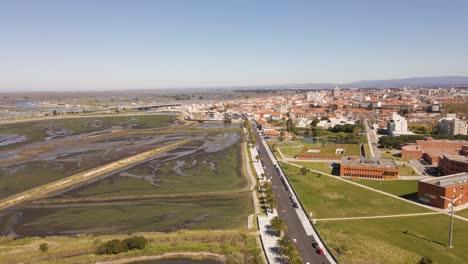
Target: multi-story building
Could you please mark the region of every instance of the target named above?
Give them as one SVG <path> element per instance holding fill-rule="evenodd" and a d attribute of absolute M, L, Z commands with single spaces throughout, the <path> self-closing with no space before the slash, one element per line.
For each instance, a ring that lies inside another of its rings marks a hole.
<path fill-rule="evenodd" d="M 449 201 L 442 198 L 445 197 L 449 199 L 453 199 L 458 197 L 461 195 L 463 197 L 456 201 L 456 206 L 462 205 L 468 202 L 468 173 L 461 173 L 436 178 L 424 179 L 419 181 L 418 186 L 418 192 L 417 196 L 418 200 L 433 206 L 444 209 L 449 208 Z"/>
<path fill-rule="evenodd" d="M 457 173 L 468 172 L 468 158 L 467 156 L 457 155 L 444 155 L 440 158 L 438 166 L 444 175 L 456 174 Z"/>
<path fill-rule="evenodd" d="M 457 118 L 456 119 L 456 114 L 447 114 L 447 117 L 440 119 L 438 125 L 438 130 L 437 130 L 439 134 L 450 135 L 456 135 L 460 134 L 463 135 L 467 135 L 467 126 L 466 121 L 461 120 Z"/>
<path fill-rule="evenodd" d="M 399 179 L 399 171 L 397 167 L 395 162 L 391 159 L 383 159 L 369 158 L 354 156 L 346 156 L 342 158 L 340 169 L 340 176 L 359 178 L 377 179 L 384 180 L 390 180 Z"/>
<path fill-rule="evenodd" d="M 395 112 L 392 115 L 391 119 L 387 121 L 387 130 L 388 134 L 392 136 L 414 134 L 409 131 L 408 130 L 407 122 L 406 118 L 402 117 Z"/>

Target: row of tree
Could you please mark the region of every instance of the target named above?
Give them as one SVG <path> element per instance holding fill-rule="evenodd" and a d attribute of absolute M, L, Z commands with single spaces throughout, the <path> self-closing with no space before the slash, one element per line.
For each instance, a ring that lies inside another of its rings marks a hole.
<path fill-rule="evenodd" d="M 417 139 L 418 140 L 424 139 L 427 136 L 423 135 L 402 135 L 397 137 L 387 136 L 383 136 L 379 138 L 379 144 L 381 147 L 388 148 L 398 148 L 406 144 L 415 143 Z M 453 136 L 447 135 L 430 135 L 435 139 L 439 139 L 460 140 L 468 140 L 468 135 L 457 135 Z"/>
<path fill-rule="evenodd" d="M 276 216 L 271 219 L 270 224 L 272 230 L 278 233 L 280 237 L 276 244 L 276 246 L 283 257 L 287 263 L 292 264 L 298 264 L 302 263 L 301 257 L 296 249 L 294 244 L 292 240 L 283 234 L 287 231 L 287 226 L 282 219 Z"/>

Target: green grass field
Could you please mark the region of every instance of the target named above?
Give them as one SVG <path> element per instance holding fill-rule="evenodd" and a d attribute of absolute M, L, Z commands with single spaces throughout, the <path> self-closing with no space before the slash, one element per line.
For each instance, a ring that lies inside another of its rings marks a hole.
<path fill-rule="evenodd" d="M 318 176 L 314 173 L 310 173 L 304 177 L 300 173 L 299 168 L 283 163 L 281 163 L 283 168 L 306 210 L 313 213 L 313 218 L 330 218 L 347 217 L 370 216 L 412 213 L 429 212 L 429 210 L 380 194 L 374 192 L 348 183 L 341 180 L 326 176 Z"/>
<path fill-rule="evenodd" d="M 387 181 L 375 180 L 359 179 L 354 182 L 379 190 L 392 194 L 399 196 L 414 196 L 417 192 L 418 184 L 418 180 L 395 180 Z"/>
<path fill-rule="evenodd" d="M 204 198 L 173 198 L 142 200 L 118 201 L 106 203 L 69 203 L 62 205 L 54 206 L 53 199 L 49 200 L 49 204 L 37 207 L 25 207 L 17 210 L 23 214 L 21 220 L 15 228 L 15 233 L 21 236 L 56 235 L 63 235 L 79 233 L 121 233 L 151 231 L 173 231 L 181 229 L 218 229 L 247 227 L 247 216 L 252 210 L 252 196 L 246 193 L 241 195 Z"/>
<path fill-rule="evenodd" d="M 468 234 L 468 223 L 456 219 L 454 225 L 454 248 L 450 249 L 446 245 L 448 241 L 448 235 L 449 217 L 445 215 L 424 215 L 426 216 L 405 217 L 381 219 L 350 220 L 344 221 L 328 221 L 318 222 L 316 226 L 327 244 L 340 263 L 364 263 L 387 264 L 416 263 L 423 256 L 430 256 L 439 264 L 465 263 L 468 258 L 468 242 L 466 238 Z"/>
<path fill-rule="evenodd" d="M 359 155 L 360 153 L 359 144 L 340 144 L 325 142 L 325 146 L 324 144 L 323 146 L 321 142 L 314 144 L 306 144 L 300 152 L 300 154 L 322 155 L 334 155 L 338 157 L 339 158 L 344 155 Z M 343 155 L 337 154 L 335 153 L 337 148 L 341 148 L 345 150 Z M 308 152 L 309 149 L 318 150 L 320 151 L 318 152 Z"/>
<path fill-rule="evenodd" d="M 294 157 L 301 151 L 302 147 L 297 146 L 295 147 L 282 147 L 278 149 L 283 153 L 284 156 L 289 157 Z"/>
<path fill-rule="evenodd" d="M 333 167 L 332 169 L 331 164 L 332 163 L 326 162 L 292 162 L 295 164 L 311 169 L 320 171 L 328 174 L 332 174 Z"/>
<path fill-rule="evenodd" d="M 408 162 L 411 160 L 408 158 L 403 158 L 398 154 L 388 153 L 386 152 L 391 150 L 380 148 L 378 149 L 381 151 L 381 155 L 383 158 L 387 158 L 392 159 L 398 161 L 404 162 Z"/>
<path fill-rule="evenodd" d="M 456 212 L 456 214 L 466 218 L 468 218 L 468 209 L 466 209 Z"/>
<path fill-rule="evenodd" d="M 402 176 L 420 176 L 420 175 L 415 169 L 410 166 L 397 165 L 397 166 L 399 170 L 399 175 Z"/>

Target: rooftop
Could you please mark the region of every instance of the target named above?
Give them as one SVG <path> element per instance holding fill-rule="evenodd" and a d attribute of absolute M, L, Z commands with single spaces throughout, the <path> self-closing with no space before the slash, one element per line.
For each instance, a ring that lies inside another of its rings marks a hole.
<path fill-rule="evenodd" d="M 385 159 L 371 158 L 352 156 L 343 156 L 342 159 L 341 164 L 346 165 L 366 166 L 367 167 L 379 167 L 396 168 L 396 163 L 391 159 Z"/>
<path fill-rule="evenodd" d="M 453 174 L 451 175 L 440 177 L 433 179 L 429 179 L 421 180 L 421 182 L 425 182 L 431 184 L 444 187 L 447 186 L 455 185 L 463 183 L 468 183 L 468 173 L 464 172 L 464 173 Z"/>

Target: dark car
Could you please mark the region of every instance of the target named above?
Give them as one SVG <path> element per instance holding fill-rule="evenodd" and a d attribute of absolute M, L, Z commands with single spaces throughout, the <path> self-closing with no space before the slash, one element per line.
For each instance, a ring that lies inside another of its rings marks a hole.
<path fill-rule="evenodd" d="M 319 247 L 319 248 L 316 249 L 317 254 L 322 255 L 324 255 L 323 249 Z"/>
<path fill-rule="evenodd" d="M 298 204 L 296 202 L 292 202 L 294 203 L 292 204 L 294 208 L 298 208 Z"/>
<path fill-rule="evenodd" d="M 318 243 L 314 241 L 313 243 L 312 241 L 312 247 L 314 248 L 318 248 L 319 244 Z"/>

